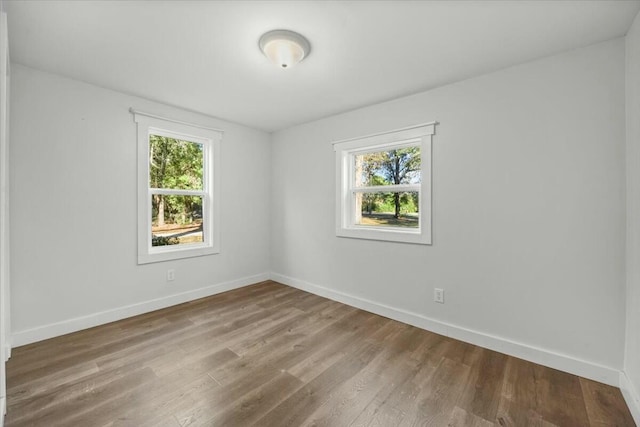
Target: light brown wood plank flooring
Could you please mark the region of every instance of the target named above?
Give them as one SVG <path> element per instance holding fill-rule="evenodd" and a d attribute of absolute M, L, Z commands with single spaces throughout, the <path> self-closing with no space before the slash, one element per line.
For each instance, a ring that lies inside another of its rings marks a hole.
<path fill-rule="evenodd" d="M 350 426 L 634 426 L 633 420 L 618 389 L 448 338 L 269 281 L 263 283 L 15 349 L 8 365 L 8 426 Z"/>

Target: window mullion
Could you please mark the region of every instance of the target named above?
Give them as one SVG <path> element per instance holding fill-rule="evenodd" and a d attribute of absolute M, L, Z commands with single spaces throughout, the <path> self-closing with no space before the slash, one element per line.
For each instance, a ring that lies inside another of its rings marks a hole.
<path fill-rule="evenodd" d="M 149 194 L 174 195 L 197 196 L 203 196 L 207 193 L 203 190 L 187 190 L 177 189 L 155 188 L 149 188 Z"/>
<path fill-rule="evenodd" d="M 394 185 L 377 186 L 357 187 L 351 187 L 350 191 L 354 193 L 379 193 L 402 192 L 415 192 L 420 190 L 421 186 L 420 184 L 398 184 Z"/>

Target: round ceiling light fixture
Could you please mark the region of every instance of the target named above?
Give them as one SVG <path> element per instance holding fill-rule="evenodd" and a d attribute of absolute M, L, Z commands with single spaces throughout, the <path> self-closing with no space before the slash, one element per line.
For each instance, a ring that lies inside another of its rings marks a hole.
<path fill-rule="evenodd" d="M 259 46 L 261 50 L 268 59 L 279 67 L 284 69 L 292 67 L 308 56 L 310 52 L 310 45 L 307 39 L 303 36 L 295 32 L 287 30 L 273 30 L 262 35 L 259 41 Z"/>

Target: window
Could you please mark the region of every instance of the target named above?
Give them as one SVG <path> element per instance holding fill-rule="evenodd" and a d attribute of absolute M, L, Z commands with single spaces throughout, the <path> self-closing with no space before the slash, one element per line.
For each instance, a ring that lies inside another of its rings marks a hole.
<path fill-rule="evenodd" d="M 219 253 L 219 208 L 218 195 L 219 147 L 222 131 L 176 121 L 132 110 L 138 130 L 138 264 L 149 263 Z"/>
<path fill-rule="evenodd" d="M 336 197 L 336 236 L 347 237 L 431 245 L 431 137 L 435 131 L 436 122 L 374 135 L 335 142 L 337 182 Z"/>

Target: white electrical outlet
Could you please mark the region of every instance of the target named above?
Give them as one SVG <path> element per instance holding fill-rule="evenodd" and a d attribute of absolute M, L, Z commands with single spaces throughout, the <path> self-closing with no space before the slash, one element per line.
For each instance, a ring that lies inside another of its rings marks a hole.
<path fill-rule="evenodd" d="M 444 290 L 440 288 L 434 288 L 434 301 L 438 303 L 444 303 Z"/>
<path fill-rule="evenodd" d="M 170 269 L 168 270 L 167 271 L 167 281 L 174 281 L 175 279 L 175 271 L 174 269 Z"/>

